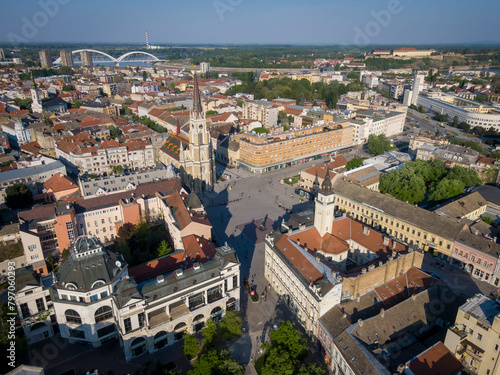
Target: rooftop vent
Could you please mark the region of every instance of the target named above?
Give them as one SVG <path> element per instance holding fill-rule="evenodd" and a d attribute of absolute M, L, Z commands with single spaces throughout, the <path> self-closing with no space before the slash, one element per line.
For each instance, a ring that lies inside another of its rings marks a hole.
<path fill-rule="evenodd" d="M 196 270 L 200 269 L 201 266 L 200 263 L 197 262 L 193 264 L 193 268 Z"/>
<path fill-rule="evenodd" d="M 177 269 L 176 272 L 176 276 L 179 277 L 183 275 L 183 270 L 181 269 Z"/>
<path fill-rule="evenodd" d="M 160 283 L 164 282 L 164 277 L 163 275 L 159 275 L 158 277 L 157 275 L 157 282 Z"/>

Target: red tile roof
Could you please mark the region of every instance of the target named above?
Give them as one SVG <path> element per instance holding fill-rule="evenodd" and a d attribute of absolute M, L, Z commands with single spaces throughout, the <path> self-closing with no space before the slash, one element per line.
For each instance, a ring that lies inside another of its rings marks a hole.
<path fill-rule="evenodd" d="M 70 178 L 60 173 L 57 173 L 47 180 L 43 185 L 46 190 L 51 190 L 54 192 L 60 192 L 73 189 L 78 188 L 78 185 Z"/>
<path fill-rule="evenodd" d="M 288 235 L 283 235 L 280 240 L 276 242 L 276 246 L 287 259 L 289 260 L 308 282 L 314 283 L 319 280 L 323 278 L 322 273 L 299 251 L 301 250 L 296 249 L 294 244 L 290 242 Z"/>
<path fill-rule="evenodd" d="M 305 246 L 310 250 L 315 251 L 320 250 L 326 253 L 333 254 L 340 254 L 345 252 L 349 250 L 349 244 L 345 241 L 338 238 L 328 233 L 327 233 L 321 238 L 317 229 L 314 227 L 307 230 L 296 233 L 292 235 L 288 236 L 293 242 L 300 243 L 301 246 Z"/>
<path fill-rule="evenodd" d="M 464 368 L 460 361 L 450 352 L 442 342 L 438 342 L 438 343 L 407 363 L 407 367 L 411 370 L 414 375 L 458 375 Z"/>

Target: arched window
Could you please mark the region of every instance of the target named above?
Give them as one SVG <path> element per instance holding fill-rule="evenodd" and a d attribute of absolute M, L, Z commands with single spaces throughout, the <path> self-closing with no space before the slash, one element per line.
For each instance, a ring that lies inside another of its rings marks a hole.
<path fill-rule="evenodd" d="M 65 311 L 66 320 L 68 323 L 72 323 L 81 324 L 82 322 L 81 318 L 79 314 L 79 313 L 74 310 L 70 309 L 69 309 Z"/>
<path fill-rule="evenodd" d="M 161 330 L 163 331 L 159 331 L 154 337 L 154 340 L 156 340 L 166 335 L 167 333 L 168 332 Z"/>
<path fill-rule="evenodd" d="M 204 316 L 203 314 L 200 314 L 196 316 L 193 320 L 193 322 L 195 322 L 199 320 L 201 320 L 205 317 Z"/>
<path fill-rule="evenodd" d="M 186 327 L 186 323 L 182 322 L 180 323 L 179 323 L 175 326 L 174 331 L 176 331 L 185 327 Z"/>
<path fill-rule="evenodd" d="M 131 344 L 131 348 L 132 347 L 136 346 L 144 342 L 146 340 L 142 337 L 140 337 L 135 339 L 134 339 Z"/>
<path fill-rule="evenodd" d="M 107 306 L 103 306 L 96 310 L 96 311 L 94 315 L 95 317 L 95 322 L 98 323 L 105 320 L 112 318 L 112 316 L 113 316 L 111 307 Z"/>
<path fill-rule="evenodd" d="M 215 307 L 211 312 L 210 315 L 216 314 L 217 313 L 223 310 L 222 309 L 222 308 L 218 306 L 219 307 Z"/>
<path fill-rule="evenodd" d="M 35 323 L 30 329 L 31 332 L 38 329 L 45 328 L 46 328 L 46 324 L 43 322 L 37 322 L 39 323 Z"/>

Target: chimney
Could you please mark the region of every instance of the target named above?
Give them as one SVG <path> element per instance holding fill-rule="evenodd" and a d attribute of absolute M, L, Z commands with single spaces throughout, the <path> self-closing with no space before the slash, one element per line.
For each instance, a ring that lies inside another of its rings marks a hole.
<path fill-rule="evenodd" d="M 358 325 L 361 329 L 363 326 L 363 321 L 360 317 L 360 319 L 358 319 Z"/>
<path fill-rule="evenodd" d="M 297 239 L 297 245 L 301 246 L 300 245 L 300 239 Z"/>
<path fill-rule="evenodd" d="M 319 263 L 320 263 L 320 257 L 318 256 L 316 256 L 316 262 Z"/>
<path fill-rule="evenodd" d="M 381 318 L 384 318 L 385 314 L 385 309 L 383 308 L 381 308 L 380 313 Z"/>
<path fill-rule="evenodd" d="M 179 120 L 177 117 L 177 125 L 176 134 L 179 135 L 180 133 L 180 127 Z"/>

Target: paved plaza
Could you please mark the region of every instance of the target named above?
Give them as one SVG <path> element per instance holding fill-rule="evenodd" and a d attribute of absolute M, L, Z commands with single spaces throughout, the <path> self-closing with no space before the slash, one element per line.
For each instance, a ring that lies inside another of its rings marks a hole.
<path fill-rule="evenodd" d="M 270 330 L 284 320 L 291 320 L 299 328 L 287 308 L 279 302 L 277 294 L 269 286 L 264 277 L 264 240 L 266 235 L 279 227 L 280 223 L 287 220 L 290 214 L 282 206 L 296 212 L 313 208 L 313 201 L 302 200 L 294 191 L 294 187 L 279 182 L 280 179 L 296 175 L 304 168 L 324 163 L 324 159 L 314 161 L 262 174 L 252 174 L 244 170 L 225 170 L 232 178 L 216 184 L 214 192 L 206 193 L 202 198 L 212 225 L 215 239 L 220 245 L 226 242 L 235 249 L 241 263 L 241 284 L 246 276 L 261 297 L 266 288 L 266 298 L 253 304 L 243 286 L 241 296 L 241 308 L 245 333 L 241 338 L 228 345 L 232 355 L 246 367 L 246 374 L 256 374 L 252 363 L 261 355 L 260 347 L 269 337 Z M 166 363 L 174 360 L 178 368 L 186 370 L 191 366 L 182 353 L 182 341 L 153 354 L 145 354 L 129 362 L 125 361 L 125 357 L 117 341 L 106 344 L 98 349 L 77 345 L 71 345 L 58 337 L 54 337 L 30 347 L 30 363 L 34 365 L 43 365 L 47 375 L 58 375 L 73 368 L 76 374 L 96 368 L 102 374 L 133 374 L 150 361 Z M 473 278 L 466 273 L 450 266 L 438 264 L 430 254 L 426 254 L 423 266 L 423 270 L 435 273 L 465 296 L 469 297 L 481 292 L 487 295 L 497 288 Z M 314 342 L 309 342 L 311 357 L 321 362 L 320 353 Z"/>

